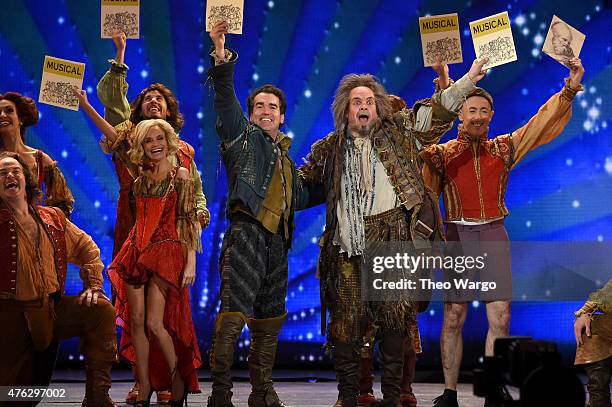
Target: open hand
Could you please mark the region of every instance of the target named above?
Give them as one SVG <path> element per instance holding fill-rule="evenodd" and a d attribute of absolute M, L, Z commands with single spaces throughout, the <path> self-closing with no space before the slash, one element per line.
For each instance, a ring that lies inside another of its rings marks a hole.
<path fill-rule="evenodd" d="M 78 302 L 82 305 L 84 301 L 86 306 L 90 307 L 97 304 L 100 297 L 102 298 L 106 298 L 104 294 L 101 291 L 97 290 L 92 290 L 91 288 L 87 288 L 79 297 L 79 301 Z"/>
<path fill-rule="evenodd" d="M 186 287 L 193 284 L 195 280 L 195 264 L 190 262 L 187 262 L 183 271 L 183 279 L 181 285 L 181 287 Z"/>
<path fill-rule="evenodd" d="M 589 314 L 583 314 L 575 320 L 574 327 L 574 331 L 576 343 L 579 347 L 583 344 L 582 337 L 582 331 L 584 330 L 587 337 L 591 337 L 591 332 L 590 327 L 591 323 L 591 319 Z"/>

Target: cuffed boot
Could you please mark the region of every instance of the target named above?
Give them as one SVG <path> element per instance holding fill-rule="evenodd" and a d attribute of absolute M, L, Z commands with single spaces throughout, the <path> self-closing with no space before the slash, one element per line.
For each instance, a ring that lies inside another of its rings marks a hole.
<path fill-rule="evenodd" d="M 112 383 L 111 376 L 111 372 L 112 362 L 92 360 L 86 360 L 86 390 L 85 397 L 82 403 L 82 407 L 116 407 L 116 405 L 110 397 L 108 393 Z"/>
<path fill-rule="evenodd" d="M 610 383 L 612 372 L 612 357 L 607 357 L 609 358 L 590 364 L 584 366 L 587 374 L 588 380 L 587 387 L 589 395 L 589 407 L 611 407 Z"/>
<path fill-rule="evenodd" d="M 245 323 L 243 314 L 239 312 L 225 312 L 218 314 L 215 323 L 215 331 L 212 348 L 210 354 L 210 360 L 212 383 L 212 391 L 207 404 L 208 407 L 233 407 L 231 400 L 233 394 L 231 390 L 233 385 L 230 370 L 234 360 L 234 356 L 235 344 L 241 333 Z"/>
<path fill-rule="evenodd" d="M 333 350 L 333 361 L 337 379 L 339 396 L 337 401 L 334 407 L 353 407 L 357 406 L 357 399 L 359 392 L 360 360 L 361 362 L 360 349 L 357 345 L 336 341 L 335 340 Z"/>
<path fill-rule="evenodd" d="M 288 407 L 279 398 L 273 387 L 272 372 L 275 360 L 279 334 L 287 315 L 286 313 L 278 317 L 263 319 L 250 319 L 249 324 L 251 339 L 248 362 L 250 379 L 252 390 L 248 400 L 248 407 Z"/>
<path fill-rule="evenodd" d="M 401 385 L 403 374 L 404 357 L 403 356 L 405 335 L 400 332 L 391 330 L 387 330 L 382 333 L 379 345 L 380 357 L 381 381 L 381 390 L 383 394 L 383 399 L 394 406 L 401 407 L 400 398 Z"/>

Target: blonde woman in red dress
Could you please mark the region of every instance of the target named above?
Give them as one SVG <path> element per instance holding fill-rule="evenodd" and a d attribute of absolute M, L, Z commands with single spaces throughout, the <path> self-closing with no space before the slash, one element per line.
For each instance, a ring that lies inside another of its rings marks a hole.
<path fill-rule="evenodd" d="M 178 137 L 168 122 L 160 119 L 144 120 L 137 124 L 131 146 L 124 134 L 120 134 L 98 114 L 88 102 L 84 92 L 80 92 L 79 97 L 82 107 L 106 137 L 103 142 L 115 144 L 115 153 L 125 164 L 135 179 L 133 190 L 136 201 L 136 222 L 123 246 L 108 269 L 111 281 L 117 289 L 116 311 L 118 324 L 123 330 L 120 351 L 121 356 L 137 366 L 141 389 L 135 405 L 148 406 L 152 390 L 172 388 L 172 405 L 183 405 L 188 392 L 200 392 L 196 373 L 201 359 L 191 315 L 189 286 L 195 281 L 195 251 L 201 251 L 200 228 L 196 213 L 193 181 L 185 168 L 171 165 L 167 158 L 178 149 Z"/>

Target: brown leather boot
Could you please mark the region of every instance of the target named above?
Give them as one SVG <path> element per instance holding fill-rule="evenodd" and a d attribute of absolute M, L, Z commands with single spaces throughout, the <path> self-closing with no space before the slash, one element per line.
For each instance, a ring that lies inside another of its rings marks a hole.
<path fill-rule="evenodd" d="M 90 360 L 86 360 L 86 390 L 85 397 L 82 403 L 82 407 L 117 407 L 117 406 L 110 397 L 108 393 L 112 383 L 111 377 L 111 373 L 112 362 Z"/>
<path fill-rule="evenodd" d="M 589 394 L 589 407 L 608 407 L 612 406 L 610 392 L 610 382 L 612 375 L 612 356 L 600 361 L 590 364 L 584 366 L 588 377 L 587 389 Z"/>
<path fill-rule="evenodd" d="M 403 353 L 403 346 L 405 335 L 400 332 L 391 330 L 385 330 L 382 334 L 379 344 L 380 358 L 381 380 L 381 389 L 384 401 L 394 406 L 401 406 L 400 401 L 400 391 L 403 372 L 403 366 L 404 362 Z"/>
<path fill-rule="evenodd" d="M 207 404 L 208 407 L 233 407 L 231 400 L 233 394 L 231 390 L 233 385 L 230 370 L 234 360 L 234 356 L 235 344 L 241 333 L 245 323 L 244 315 L 239 312 L 224 312 L 217 315 L 215 326 L 215 331 L 212 348 L 210 354 L 210 360 L 212 383 L 212 391 Z"/>
<path fill-rule="evenodd" d="M 356 407 L 359 390 L 360 363 L 361 359 L 359 346 L 339 341 L 334 341 L 333 350 L 333 360 L 338 386 L 339 395 L 335 407 Z"/>
<path fill-rule="evenodd" d="M 272 374 L 272 370 L 275 360 L 278 341 L 278 336 L 286 318 L 286 313 L 282 315 L 274 318 L 260 319 L 250 319 L 249 324 L 251 339 L 248 362 L 250 379 L 252 390 L 248 400 L 248 407 L 288 407 L 279 398 L 273 387 Z"/>

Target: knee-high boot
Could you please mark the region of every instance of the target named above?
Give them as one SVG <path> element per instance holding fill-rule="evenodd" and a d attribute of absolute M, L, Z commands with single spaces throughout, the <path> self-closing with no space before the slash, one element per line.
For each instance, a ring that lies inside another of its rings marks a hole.
<path fill-rule="evenodd" d="M 245 323 L 244 315 L 239 312 L 224 312 L 218 314 L 215 323 L 215 331 L 212 348 L 210 354 L 210 360 L 212 383 L 212 391 L 207 403 L 208 407 L 233 407 L 231 400 L 233 394 L 231 390 L 233 385 L 230 369 L 234 361 L 234 356 L 235 344 L 241 333 Z"/>
<path fill-rule="evenodd" d="M 336 403 L 333 407 L 353 407 L 357 406 L 357 399 L 359 391 L 360 361 L 360 346 L 339 341 L 335 341 L 333 348 L 333 361 L 337 379 L 339 395 Z"/>
<path fill-rule="evenodd" d="M 587 373 L 588 379 L 587 387 L 589 395 L 589 407 L 611 407 L 610 382 L 612 375 L 612 357 L 607 357 L 609 358 L 590 364 L 584 366 Z"/>
<path fill-rule="evenodd" d="M 286 313 L 278 317 L 262 319 L 251 319 L 248 321 L 251 335 L 251 342 L 248 361 L 250 378 L 252 389 L 248 402 L 248 407 L 288 407 L 279 398 L 273 387 L 272 372 L 275 360 L 279 334 L 287 315 Z"/>
<path fill-rule="evenodd" d="M 385 330 L 381 336 L 381 340 L 379 344 L 381 376 L 381 389 L 384 400 L 391 403 L 396 406 L 400 406 L 400 395 L 404 361 L 403 352 L 403 347 L 405 335 L 400 332 L 391 330 Z"/>

